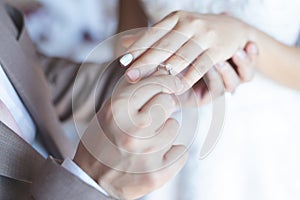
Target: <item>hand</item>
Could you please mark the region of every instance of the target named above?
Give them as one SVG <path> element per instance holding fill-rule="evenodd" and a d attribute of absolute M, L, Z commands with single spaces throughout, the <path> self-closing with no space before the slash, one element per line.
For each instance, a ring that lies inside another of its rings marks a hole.
<path fill-rule="evenodd" d="M 134 83 L 152 74 L 156 70 L 156 66 L 160 63 L 167 63 L 172 66 L 174 75 L 181 73 L 185 70 L 184 77 L 189 88 L 202 78 L 211 67 L 220 62 L 230 59 L 238 49 L 243 49 L 248 42 L 252 40 L 251 27 L 232 17 L 224 15 L 202 15 L 197 13 L 193 13 L 181 11 L 177 11 L 169 15 L 151 28 L 130 47 L 128 51 L 131 56 L 127 56 L 126 62 L 120 62 L 130 67 L 126 72 L 129 82 Z"/>
<path fill-rule="evenodd" d="M 200 79 L 192 88 L 181 95 L 181 99 L 184 103 L 180 106 L 187 107 L 194 107 L 208 103 L 212 98 L 212 93 L 214 93 L 215 97 L 222 95 L 225 91 L 233 93 L 240 84 L 250 81 L 253 77 L 255 72 L 256 66 L 256 62 L 258 54 L 258 49 L 255 43 L 250 42 L 246 44 L 245 49 L 239 49 L 233 56 L 230 60 L 223 62 L 218 63 L 205 74 L 204 78 Z M 121 43 L 124 48 L 128 48 L 138 40 L 141 35 L 128 35 L 123 37 Z M 152 75 L 157 75 L 168 74 L 166 71 L 157 71 Z M 195 101 L 195 98 L 191 100 L 190 96 L 195 96 L 200 101 Z"/>
<path fill-rule="evenodd" d="M 250 81 L 253 77 L 255 72 L 256 66 L 256 61 L 258 54 L 258 49 L 254 43 L 248 43 L 244 49 L 238 50 L 230 60 L 225 62 L 221 62 L 215 65 L 215 67 L 210 69 L 205 76 L 194 85 L 193 88 L 181 95 L 182 102 L 186 102 L 184 106 L 189 107 L 193 107 L 198 105 L 202 105 L 208 103 L 213 97 L 217 97 L 221 95 L 226 91 L 227 92 L 233 93 L 240 84 Z M 198 101 L 196 105 L 194 100 L 190 100 L 191 93 L 196 94 Z"/>
<path fill-rule="evenodd" d="M 187 152 L 185 147 L 173 145 L 174 139 L 178 133 L 179 129 L 178 122 L 170 117 L 176 106 L 176 102 L 173 97 L 174 93 L 178 93 L 183 89 L 183 85 L 177 77 L 168 75 L 152 77 L 143 80 L 136 84 L 129 84 L 124 79 L 120 81 L 111 99 L 107 100 L 105 104 L 91 123 L 82 138 L 74 159 L 75 162 L 95 180 L 111 195 L 116 198 L 125 199 L 136 199 L 160 187 L 167 182 L 170 178 L 174 177 L 183 166 L 187 158 Z"/>

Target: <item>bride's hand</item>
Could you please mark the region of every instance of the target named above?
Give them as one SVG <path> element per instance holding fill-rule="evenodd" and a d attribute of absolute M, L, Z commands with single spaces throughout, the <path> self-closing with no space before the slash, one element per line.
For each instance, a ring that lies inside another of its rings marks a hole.
<path fill-rule="evenodd" d="M 245 48 L 237 51 L 234 55 L 229 61 L 221 62 L 215 65 L 215 67 L 210 69 L 205 76 L 194 85 L 193 88 L 188 91 L 183 95 L 188 96 L 190 95 L 186 95 L 190 92 L 194 92 L 197 96 L 198 101 L 198 105 L 202 105 L 208 103 L 213 97 L 217 97 L 221 95 L 226 91 L 232 93 L 238 88 L 240 84 L 250 81 L 253 77 L 255 73 L 257 56 L 258 56 L 258 50 L 255 44 L 251 43 L 248 43 Z"/>
<path fill-rule="evenodd" d="M 155 25 L 147 30 L 144 35 L 131 45 L 128 51 L 129 55 L 125 55 L 126 58 L 120 60 L 121 64 L 130 68 L 126 72 L 129 82 L 135 83 L 144 77 L 151 75 L 156 69 L 157 64 L 161 63 L 170 64 L 172 67 L 172 73 L 175 75 L 185 70 L 184 77 L 188 86 L 186 89 L 191 87 L 202 78 L 211 67 L 220 62 L 230 59 L 238 49 L 244 49 L 247 42 L 251 41 L 252 35 L 251 27 L 232 17 L 225 15 L 206 15 L 182 11 L 178 11 L 172 13 Z"/>
<path fill-rule="evenodd" d="M 257 62 L 257 58 L 259 51 L 255 43 L 250 42 L 246 44 L 245 49 L 240 49 L 233 55 L 231 59 L 224 62 L 219 62 L 205 74 L 205 76 L 195 83 L 192 88 L 181 95 L 182 102 L 186 102 L 181 106 L 188 107 L 193 107 L 205 104 L 209 102 L 213 98 L 222 95 L 224 91 L 232 93 L 237 89 L 240 84 L 250 81 L 253 77 L 255 73 Z M 122 44 L 126 49 L 130 46 L 138 39 L 139 35 L 128 35 L 122 38 Z M 168 74 L 166 70 L 160 70 L 153 73 L 153 76 Z M 189 98 L 192 96 L 195 96 L 197 100 Z"/>
<path fill-rule="evenodd" d="M 239 86 L 241 84 L 250 81 L 253 77 L 255 73 L 257 56 L 258 56 L 258 51 L 257 46 L 253 43 L 249 43 L 245 45 L 245 49 L 239 49 L 233 56 L 230 60 L 223 62 L 218 63 L 206 73 L 204 77 L 199 80 L 193 87 L 180 96 L 181 100 L 181 107 L 196 107 L 205 104 L 209 102 L 214 98 L 221 96 L 225 92 L 233 93 Z M 167 71 L 163 70 L 159 70 L 152 75 L 158 75 L 167 74 Z"/>

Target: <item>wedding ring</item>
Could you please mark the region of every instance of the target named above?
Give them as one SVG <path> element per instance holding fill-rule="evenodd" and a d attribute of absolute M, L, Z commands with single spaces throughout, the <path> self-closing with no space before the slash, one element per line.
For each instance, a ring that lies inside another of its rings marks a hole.
<path fill-rule="evenodd" d="M 167 71 L 169 74 L 170 75 L 174 74 L 173 73 L 173 68 L 171 64 L 164 64 L 162 63 L 158 65 L 157 70 L 163 69 Z"/>

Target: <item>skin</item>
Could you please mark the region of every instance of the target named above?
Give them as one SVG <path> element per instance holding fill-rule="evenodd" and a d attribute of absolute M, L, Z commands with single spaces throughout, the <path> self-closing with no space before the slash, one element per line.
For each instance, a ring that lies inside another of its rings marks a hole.
<path fill-rule="evenodd" d="M 300 71 L 299 63 L 300 61 L 300 50 L 296 47 L 292 47 L 282 44 L 266 34 L 237 19 L 230 16 L 224 15 L 201 14 L 182 11 L 177 11 L 170 14 L 144 33 L 128 50 L 134 57 L 134 61 L 129 67 L 127 71 L 128 81 L 134 83 L 154 72 L 154 68 L 145 67 L 148 62 L 163 63 L 167 63 L 171 64 L 177 73 L 187 70 L 183 78 L 187 84 L 187 88 L 191 87 L 196 83 L 215 65 L 220 62 L 223 62 L 233 57 L 236 52 L 240 49 L 244 49 L 249 42 L 255 43 L 259 51 L 256 62 L 256 67 L 261 71 L 274 80 L 296 89 L 300 89 L 300 81 L 297 75 Z M 170 52 L 159 52 L 154 49 L 148 47 L 154 47 L 157 49 L 168 49 Z M 180 60 L 178 55 L 183 55 L 189 62 L 185 63 Z M 198 44 L 199 48 L 193 48 L 194 43 Z"/>
<path fill-rule="evenodd" d="M 186 106 L 196 106 L 189 101 L 190 90 L 186 91 L 186 86 L 184 82 L 176 76 L 169 75 L 164 69 L 150 73 L 152 74 L 145 79 L 142 78 L 134 84 L 129 83 L 125 80 L 122 80 L 116 89 L 115 95 L 108 99 L 91 123 L 85 133 L 79 145 L 78 149 L 74 158 L 74 162 L 86 172 L 103 188 L 112 196 L 119 199 L 135 199 L 143 196 L 154 190 L 159 188 L 176 175 L 186 162 L 187 156 L 186 147 L 174 145 L 172 142 L 179 129 L 178 122 L 170 117 L 173 112 L 178 106 L 174 99 L 174 95 L 180 95 L 184 101 Z M 208 88 L 213 89 L 217 89 L 223 86 L 228 92 L 233 92 L 240 83 L 249 81 L 253 77 L 255 65 L 258 54 L 258 49 L 254 43 L 246 43 L 244 47 L 236 50 L 230 61 L 224 61 L 216 63 L 204 76 L 207 78 L 208 85 L 205 84 L 203 79 L 197 80 L 193 87 L 194 91 L 199 97 L 199 103 L 204 105 L 209 99 Z M 128 36 L 121 41 L 124 47 L 128 47 L 137 42 L 139 37 L 133 36 Z M 129 28 L 134 28 L 144 23 L 142 19 L 137 22 L 130 22 Z M 154 156 L 144 156 L 138 157 L 129 152 L 137 153 L 142 155 L 153 152 L 159 152 Z M 134 170 L 142 170 L 146 171 L 152 171 L 145 173 L 132 173 Z M 156 109 L 158 105 L 165 110 L 163 116 L 160 109 Z M 119 26 L 120 30 L 126 30 L 126 26 Z M 136 137 L 143 137 L 147 140 L 141 140 Z M 130 3 L 139 3 L 134 0 Z M 123 18 L 123 22 L 127 20 L 127 18 Z M 110 166 L 106 162 L 112 162 Z"/>
<path fill-rule="evenodd" d="M 166 141 L 170 141 L 179 128 L 177 122 L 169 118 L 173 110 L 177 106 L 172 97 L 174 93 L 183 95 L 187 106 L 193 106 L 188 101 L 192 86 L 199 98 L 199 103 L 204 104 L 209 100 L 208 89 L 218 89 L 224 87 L 226 91 L 233 92 L 239 84 L 250 80 L 253 76 L 255 67 L 273 79 L 293 88 L 300 88 L 297 76 L 300 72 L 297 64 L 299 60 L 299 49 L 295 47 L 290 47 L 280 43 L 269 36 L 238 20 L 229 16 L 219 15 L 204 15 L 180 11 L 172 13 L 152 27 L 167 30 L 169 34 L 163 35 L 161 31 L 150 30 L 140 37 L 129 36 L 122 41 L 124 46 L 129 48 L 128 52 L 134 54 L 134 61 L 127 71 L 128 82 L 124 81 L 119 85 L 120 93 L 107 101 L 86 131 L 77 151 L 74 161 L 107 191 L 113 197 L 123 199 L 133 199 L 138 198 L 160 187 L 173 177 L 182 167 L 186 160 L 185 146 L 176 146 L 171 143 L 161 148 Z M 147 26 L 147 21 L 137 0 L 122 0 L 120 5 L 121 21 L 118 31 Z M 184 75 L 183 88 L 178 88 L 179 80 L 174 76 L 167 75 L 167 71 L 154 68 L 142 68 L 149 60 L 159 63 L 171 63 L 177 75 Z M 155 172 L 138 174 L 115 170 L 120 168 L 134 171 L 137 166 L 147 169 L 160 166 L 169 166 Z M 157 147 L 161 149 L 159 156 L 149 157 L 135 157 L 119 149 L 124 149 L 130 152 L 147 153 L 157 150 Z M 159 119 L 152 122 L 147 114 L 157 103 L 166 109 L 165 115 L 161 116 L 159 111 L 151 110 L 152 119 Z M 97 158 L 103 154 L 109 156 L 108 160 L 115 158 L 114 166 L 106 166 Z M 154 47 L 169 49 L 174 53 L 166 53 L 156 52 L 152 49 L 141 52 L 140 47 Z M 166 123 L 158 137 L 153 137 L 149 140 L 137 140 L 136 137 L 145 137 L 153 135 L 163 123 Z M 140 76 L 135 80 L 130 79 L 129 71 L 133 69 L 137 69 Z M 193 42 L 202 47 L 188 51 L 185 44 L 193 44 Z M 131 98 L 131 94 L 138 88 L 143 88 L 142 93 Z M 185 37 L 179 37 L 170 30 L 180 31 Z M 189 58 L 184 61 L 180 60 L 179 54 Z M 156 87 L 158 82 L 160 85 L 169 86 L 167 91 L 164 87 Z M 115 146 L 105 142 L 108 137 Z M 96 129 L 98 124 L 106 129 Z M 143 89 L 145 81 L 150 84 Z M 136 105 L 128 107 L 128 101 L 134 101 L 129 105 Z M 165 165 L 174 160 L 177 161 L 170 165 Z M 207 86 L 204 82 L 203 76 L 207 81 Z M 191 37 L 194 41 L 189 43 Z M 100 134 L 95 137 L 95 132 Z M 118 113 L 114 118 L 114 113 Z M 86 144 L 90 144 L 89 149 Z M 95 141 L 97 145 L 93 145 Z"/>
<path fill-rule="evenodd" d="M 211 98 L 207 88 L 213 89 L 217 89 L 219 90 L 223 88 L 228 92 L 234 92 L 237 87 L 241 84 L 250 81 L 253 77 L 255 73 L 256 63 L 257 57 L 259 53 L 256 44 L 252 42 L 248 42 L 244 48 L 239 48 L 231 58 L 231 64 L 227 60 L 216 64 L 208 73 L 204 75 L 208 85 L 206 85 L 204 79 L 199 79 L 193 86 L 194 91 L 187 92 L 184 96 L 188 99 L 191 92 L 195 92 L 199 96 L 199 100 L 198 104 L 201 105 L 207 103 Z M 119 32 L 131 29 L 143 27 L 147 27 L 147 19 L 139 0 L 121 0 L 119 4 Z M 141 39 L 142 33 L 136 35 L 129 35 L 121 41 L 123 47 L 130 50 L 130 45 L 132 50 L 137 41 Z M 128 71 L 133 68 L 135 61 L 130 67 Z M 184 67 L 190 63 L 183 63 Z M 153 69 L 147 75 L 151 74 L 154 70 Z M 133 83 L 136 81 L 131 81 L 129 78 L 129 82 Z M 161 54 L 161 50 L 157 53 Z M 189 102 L 187 106 L 190 106 Z M 175 60 L 174 62 L 179 62 Z"/>
<path fill-rule="evenodd" d="M 134 85 L 129 84 L 124 78 L 117 87 L 113 96 L 104 105 L 90 124 L 82 138 L 74 159 L 74 162 L 92 177 L 106 191 L 112 196 L 119 199 L 136 199 L 143 196 L 160 187 L 177 174 L 186 162 L 187 156 L 186 146 L 172 144 L 180 128 L 178 122 L 174 119 L 170 118 L 176 107 L 176 103 L 173 95 L 179 93 L 184 87 L 177 77 L 168 75 L 160 75 L 143 80 Z"/>
<path fill-rule="evenodd" d="M 246 44 L 245 49 L 240 49 L 235 53 L 231 59 L 224 62 L 219 62 L 205 74 L 203 78 L 196 82 L 190 90 L 184 92 L 181 96 L 185 103 L 185 104 L 181 106 L 191 107 L 195 107 L 200 106 L 207 103 L 211 100 L 211 91 L 218 93 L 218 96 L 222 95 L 224 91 L 232 93 L 237 89 L 240 84 L 245 83 L 251 81 L 254 76 L 255 72 L 256 64 L 257 57 L 259 53 L 257 47 L 254 43 L 250 42 Z M 141 34 L 136 35 L 129 35 L 123 38 L 122 43 L 123 47 L 128 48 L 137 41 Z M 156 71 L 155 68 L 155 72 L 150 75 L 153 76 L 164 74 L 168 74 L 167 70 L 162 70 Z M 190 97 L 194 94 L 196 94 L 198 98 L 197 102 L 193 101 L 189 101 Z M 184 76 L 181 73 L 180 77 Z"/>

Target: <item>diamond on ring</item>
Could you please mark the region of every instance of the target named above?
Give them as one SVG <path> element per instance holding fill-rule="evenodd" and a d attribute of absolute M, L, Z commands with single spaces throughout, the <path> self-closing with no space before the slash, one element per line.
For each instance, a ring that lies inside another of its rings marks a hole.
<path fill-rule="evenodd" d="M 164 64 L 162 63 L 158 65 L 157 70 L 163 69 L 167 71 L 169 74 L 170 75 L 174 74 L 173 73 L 173 68 L 171 64 Z"/>

